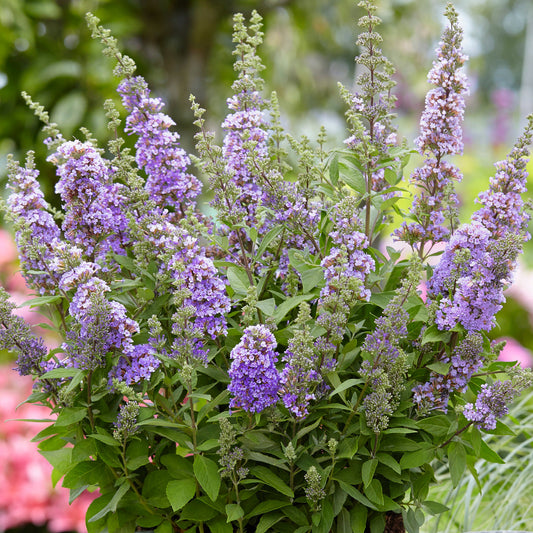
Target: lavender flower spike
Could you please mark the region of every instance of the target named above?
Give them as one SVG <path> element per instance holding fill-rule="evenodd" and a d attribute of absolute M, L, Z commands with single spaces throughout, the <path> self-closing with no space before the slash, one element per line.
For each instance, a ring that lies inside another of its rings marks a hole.
<path fill-rule="evenodd" d="M 263 325 L 247 327 L 239 344 L 232 349 L 230 356 L 233 360 L 229 372 L 231 380 L 228 390 L 233 396 L 230 402 L 230 408 L 241 408 L 250 413 L 262 411 L 277 402 L 280 385 L 280 377 L 275 367 L 277 356 L 275 349 L 277 343 L 273 334 Z"/>
<path fill-rule="evenodd" d="M 8 160 L 9 183 L 8 187 L 12 192 L 8 198 L 7 203 L 15 217 L 15 222 L 17 229 L 15 240 L 17 244 L 23 275 L 29 287 L 37 289 L 42 294 L 54 292 L 58 281 L 48 267 L 53 257 L 53 250 L 59 242 L 60 236 L 60 230 L 48 209 L 49 207 L 40 188 L 37 178 L 39 173 L 34 167 L 33 152 L 29 152 L 25 168 L 20 167 L 18 163 Z M 43 274 L 29 273 L 29 271 L 41 271 Z"/>
<path fill-rule="evenodd" d="M 10 295 L 0 286 L 0 350 L 6 350 L 12 352 L 18 353 L 17 365 L 17 369 L 20 375 L 42 374 L 47 370 L 43 370 L 43 365 L 47 352 L 42 339 L 34 336 L 29 327 L 22 318 L 12 313 L 15 307 L 15 305 L 9 301 Z"/>
<path fill-rule="evenodd" d="M 486 384 L 482 385 L 481 390 L 474 404 L 470 403 L 465 405 L 463 413 L 466 419 L 475 423 L 478 428 L 491 431 L 496 428 L 497 419 L 505 416 L 508 412 L 508 405 L 524 390 L 533 384 L 533 375 L 530 369 L 521 370 L 519 369 L 511 369 L 510 374 L 511 379 L 504 381 L 498 381 L 490 385 Z"/>
<path fill-rule="evenodd" d="M 146 188 L 156 205 L 172 207 L 177 214 L 181 217 L 186 208 L 195 205 L 196 197 L 201 193 L 201 182 L 194 176 L 186 172 L 190 162 L 189 157 L 183 149 L 179 147 L 179 134 L 169 129 L 176 124 L 169 116 L 161 112 L 164 105 L 160 98 L 149 98 L 150 92 L 144 79 L 140 76 L 132 78 L 125 78 L 118 87 L 118 91 L 122 98 L 123 104 L 130 114 L 127 118 L 125 132 L 139 136 L 136 145 L 136 160 L 139 167 L 144 168 L 148 177 L 146 184 Z"/>
<path fill-rule="evenodd" d="M 97 261 L 104 261 L 108 251 L 124 255 L 124 246 L 128 243 L 127 228 L 127 220 L 124 214 L 124 206 L 125 200 L 121 186 L 113 182 L 113 172 L 108 163 L 91 143 L 76 140 L 65 142 L 47 159 L 57 165 L 57 173 L 60 178 L 56 185 L 56 191 L 61 197 L 66 214 L 62 229 L 71 242 L 82 247 L 87 255 Z"/>
<path fill-rule="evenodd" d="M 440 329 L 452 329 L 458 322 L 468 331 L 490 330 L 494 324 L 494 317 L 505 300 L 503 292 L 511 280 L 517 258 L 527 237 L 526 228 L 529 216 L 525 211 L 521 193 L 525 191 L 527 146 L 531 142 L 533 119 L 532 115 L 524 132 L 506 160 L 497 165 L 499 171 L 491 181 L 489 190 L 479 195 L 479 200 L 484 206 L 473 215 L 471 223 L 460 228 L 451 239 L 428 284 L 428 295 L 431 300 L 437 301 L 436 322 Z"/>
<path fill-rule="evenodd" d="M 463 120 L 465 104 L 464 96 L 468 93 L 466 77 L 461 68 L 467 59 L 461 50 L 462 30 L 458 25 L 456 10 L 449 3 L 446 14 L 451 25 L 443 32 L 443 38 L 437 50 L 437 59 L 428 75 L 428 80 L 436 87 L 427 93 L 425 109 L 420 120 L 420 135 L 416 141 L 420 154 L 426 156 L 424 165 L 416 169 L 410 180 L 419 187 L 419 194 L 414 198 L 411 215 L 415 222 L 405 224 L 395 233 L 398 238 L 410 243 L 423 258 L 425 244 L 447 241 L 457 222 L 456 210 L 459 202 L 453 189 L 453 181 L 463 179 L 457 167 L 444 160 L 445 156 L 461 154 L 463 150 L 463 145 L 461 124 Z M 444 226 L 447 219 L 451 228 Z"/>
<path fill-rule="evenodd" d="M 533 115 L 529 115 L 528 123 L 524 132 L 508 155 L 506 159 L 495 164 L 497 171 L 494 177 L 490 178 L 490 185 L 488 190 L 480 194 L 477 200 L 482 206 L 471 218 L 480 223 L 490 231 L 494 239 L 502 237 L 508 231 L 525 234 L 530 216 L 525 210 L 525 203 L 521 196 L 526 190 L 528 173 L 526 169 L 528 159 L 533 127 Z M 526 238 L 530 237 L 526 234 Z"/>

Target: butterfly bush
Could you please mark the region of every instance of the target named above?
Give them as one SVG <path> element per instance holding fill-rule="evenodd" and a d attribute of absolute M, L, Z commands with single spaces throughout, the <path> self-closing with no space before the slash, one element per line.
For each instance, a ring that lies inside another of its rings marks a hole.
<path fill-rule="evenodd" d="M 474 458 L 496 459 L 481 442 L 481 431 L 509 434 L 503 419 L 511 401 L 532 382 L 531 373 L 515 364 L 496 360 L 504 345 L 489 338 L 528 235 L 527 170 L 533 119 L 477 199 L 479 209 L 461 225 L 454 185 L 462 173 L 449 159 L 463 152 L 462 126 L 467 92 L 461 29 L 453 5 L 446 7 L 447 26 L 437 49 L 415 151 L 395 128 L 394 68 L 380 49 L 379 18 L 371 0 L 363 0 L 358 62 L 362 71 L 356 94 L 340 86 L 346 107 L 348 137 L 332 150 L 323 128 L 315 141 L 285 132 L 276 93 L 265 94 L 259 50 L 263 35 L 260 15 L 234 16 L 235 77 L 226 115 L 217 133 L 207 129 L 206 110 L 190 97 L 197 128 L 195 153 L 187 154 L 161 99 L 152 97 L 145 81 L 96 17 L 88 15 L 89 27 L 115 65 L 119 98 L 104 103 L 112 138 L 104 147 L 84 129 L 86 140 L 66 140 L 43 108 L 26 96 L 27 102 L 45 124 L 50 163 L 56 167 L 61 211 L 52 211 L 39 188 L 37 167 L 31 152 L 23 165 L 9 160 L 9 196 L 3 210 L 15 229 L 23 276 L 36 297 L 29 304 L 48 314 L 59 341 L 49 349 L 14 311 L 5 291 L 0 296 L 0 346 L 16 354 L 18 371 L 35 379 L 29 402 L 45 405 L 57 418 L 35 438 L 73 499 L 96 487 L 101 494 L 86 511 L 89 532 L 152 529 L 157 531 L 240 532 L 418 531 L 426 513 L 444 512 L 445 506 L 427 499 L 436 463 L 448 463 L 454 485 Z M 402 173 L 416 150 L 424 160 L 408 178 L 414 196 L 409 209 Z M 391 231 L 395 241 L 384 252 L 379 244 Z M 428 288 L 424 300 L 418 289 L 423 281 Z"/>

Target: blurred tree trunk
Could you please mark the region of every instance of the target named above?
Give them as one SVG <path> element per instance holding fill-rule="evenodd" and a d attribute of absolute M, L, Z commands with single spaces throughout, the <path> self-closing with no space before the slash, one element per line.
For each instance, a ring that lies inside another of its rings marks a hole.
<path fill-rule="evenodd" d="M 218 27 L 223 17 L 227 15 L 227 2 L 214 2 L 207 0 L 167 0 L 158 2 L 141 2 L 140 15 L 145 22 L 143 33 L 140 37 L 146 59 L 156 67 L 156 79 L 152 80 L 167 104 L 166 112 L 176 121 L 185 149 L 192 149 L 193 119 L 192 112 L 188 111 L 189 94 L 193 93 L 201 104 L 205 106 L 205 82 L 208 60 L 214 45 Z"/>
<path fill-rule="evenodd" d="M 192 125 L 193 117 L 188 105 L 190 93 L 194 94 L 201 106 L 205 106 L 207 98 L 206 83 L 208 71 L 208 64 L 222 26 L 226 29 L 231 25 L 231 18 L 234 13 L 242 12 L 247 18 L 254 7 L 263 15 L 277 7 L 289 5 L 293 0 L 266 0 L 262 2 L 251 2 L 247 0 L 163 0 L 156 2 L 143 1 L 139 5 L 139 14 L 143 24 L 143 30 L 139 37 L 139 45 L 144 48 L 140 51 L 159 73 L 153 81 L 158 93 L 163 96 L 167 106 L 166 112 L 176 121 L 182 140 L 183 147 L 192 150 L 192 137 L 197 129 Z M 227 50 L 230 58 L 231 51 Z"/>

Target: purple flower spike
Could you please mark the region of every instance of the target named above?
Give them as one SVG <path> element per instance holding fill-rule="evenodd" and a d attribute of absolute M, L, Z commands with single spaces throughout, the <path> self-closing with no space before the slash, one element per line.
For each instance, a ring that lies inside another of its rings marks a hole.
<path fill-rule="evenodd" d="M 117 365 L 111 371 L 109 376 L 111 385 L 113 377 L 129 385 L 150 379 L 151 374 L 160 366 L 160 360 L 154 354 L 154 350 L 152 346 L 148 344 L 141 344 L 133 347 L 131 351 L 125 356 L 121 356 Z"/>
<path fill-rule="evenodd" d="M 419 187 L 419 191 L 414 200 L 411 213 L 414 222 L 403 224 L 395 233 L 396 237 L 409 243 L 423 255 L 426 243 L 432 244 L 449 240 L 450 230 L 445 224 L 447 220 L 453 231 L 457 216 L 458 200 L 453 188 L 454 181 L 460 181 L 462 176 L 458 168 L 444 159 L 446 156 L 462 154 L 463 150 L 462 130 L 461 125 L 464 117 L 465 97 L 468 92 L 466 76 L 461 69 L 467 58 L 461 50 L 462 31 L 457 22 L 457 13 L 450 5 L 446 13 L 451 25 L 445 30 L 437 51 L 437 58 L 428 75 L 428 81 L 435 86 L 426 96 L 425 109 L 420 120 L 420 135 L 415 141 L 421 155 L 425 156 L 424 165 L 413 172 L 411 181 Z"/>
<path fill-rule="evenodd" d="M 233 396 L 230 402 L 230 408 L 241 408 L 248 412 L 260 412 L 277 402 L 280 385 L 280 377 L 276 368 L 277 356 L 275 349 L 277 343 L 273 334 L 263 325 L 247 327 L 239 344 L 234 347 L 230 355 L 233 361 L 229 370 L 231 382 L 227 389 Z"/>
<path fill-rule="evenodd" d="M 113 172 L 98 150 L 90 143 L 76 140 L 65 142 L 47 159 L 57 165 L 57 173 L 60 179 L 56 185 L 56 191 L 61 197 L 66 213 L 62 228 L 67 238 L 74 244 L 81 246 L 86 254 L 96 261 L 104 262 L 109 251 L 124 255 L 124 246 L 128 243 L 127 230 L 127 220 L 124 214 L 125 200 L 121 185 L 113 183 Z"/>
<path fill-rule="evenodd" d="M 160 98 L 149 98 L 150 92 L 145 81 L 141 76 L 123 80 L 119 86 L 118 91 L 122 98 L 123 104 L 130 114 L 127 119 L 125 131 L 138 136 L 136 144 L 136 159 L 138 166 L 144 169 L 148 177 L 146 184 L 146 188 L 154 202 L 159 206 L 168 206 L 173 208 L 180 216 L 185 208 L 195 205 L 196 198 L 201 193 L 201 182 L 194 176 L 186 172 L 190 162 L 189 156 L 179 145 L 179 133 L 169 130 L 176 124 L 169 116 L 161 112 L 164 105 Z"/>
<path fill-rule="evenodd" d="M 507 405 L 519 394 L 511 381 L 498 381 L 491 385 L 484 384 L 481 388 L 482 389 L 477 398 L 475 404 L 470 403 L 465 406 L 463 413 L 467 420 L 475 422 L 478 428 L 486 430 L 492 430 L 496 428 L 497 419 L 501 418 L 508 413 L 508 409 Z"/>
<path fill-rule="evenodd" d="M 58 245 L 60 237 L 60 230 L 51 214 L 48 210 L 49 206 L 45 200 L 37 180 L 39 173 L 33 166 L 33 153 L 29 152 L 25 169 L 15 163 L 8 164 L 9 174 L 9 181 L 8 188 L 12 191 L 8 198 L 7 202 L 13 214 L 23 221 L 23 225 L 30 231 L 28 236 L 21 230 L 17 231 L 15 238 L 19 252 L 19 256 L 24 277 L 29 286 L 38 290 L 40 294 L 54 293 L 58 280 L 47 266 L 52 261 L 54 248 Z M 30 274 L 29 271 L 35 271 L 49 272 L 46 274 Z M 40 252 L 35 253 L 36 246 Z"/>

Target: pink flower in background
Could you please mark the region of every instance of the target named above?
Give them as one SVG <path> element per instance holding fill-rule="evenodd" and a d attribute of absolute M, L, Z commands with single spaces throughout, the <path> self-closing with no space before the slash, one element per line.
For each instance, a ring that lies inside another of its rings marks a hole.
<path fill-rule="evenodd" d="M 16 246 L 10 234 L 6 230 L 0 229 L 0 268 L 2 268 L 7 264 L 14 262 L 18 258 L 18 254 Z"/>
<path fill-rule="evenodd" d="M 37 451 L 37 444 L 31 442 L 31 438 L 39 431 L 45 427 L 45 423 L 22 422 L 15 419 L 42 419 L 47 417 L 48 409 L 28 404 L 17 407 L 31 392 L 31 378 L 23 378 L 11 371 L 11 365 L 0 365 L 0 392 L 2 400 L 0 404 L 0 489 L 0 531 L 30 523 L 40 526 L 45 524 L 49 530 L 54 532 L 71 531 L 85 532 L 85 512 L 95 495 L 85 493 L 69 505 L 69 491 L 60 487 L 53 488 L 50 480 L 52 467 Z"/>
<path fill-rule="evenodd" d="M 532 352 L 524 347 L 517 341 L 511 338 L 503 338 L 497 340 L 500 341 L 505 340 L 507 344 L 497 358 L 501 361 L 518 361 L 522 368 L 533 367 L 533 356 Z"/>

